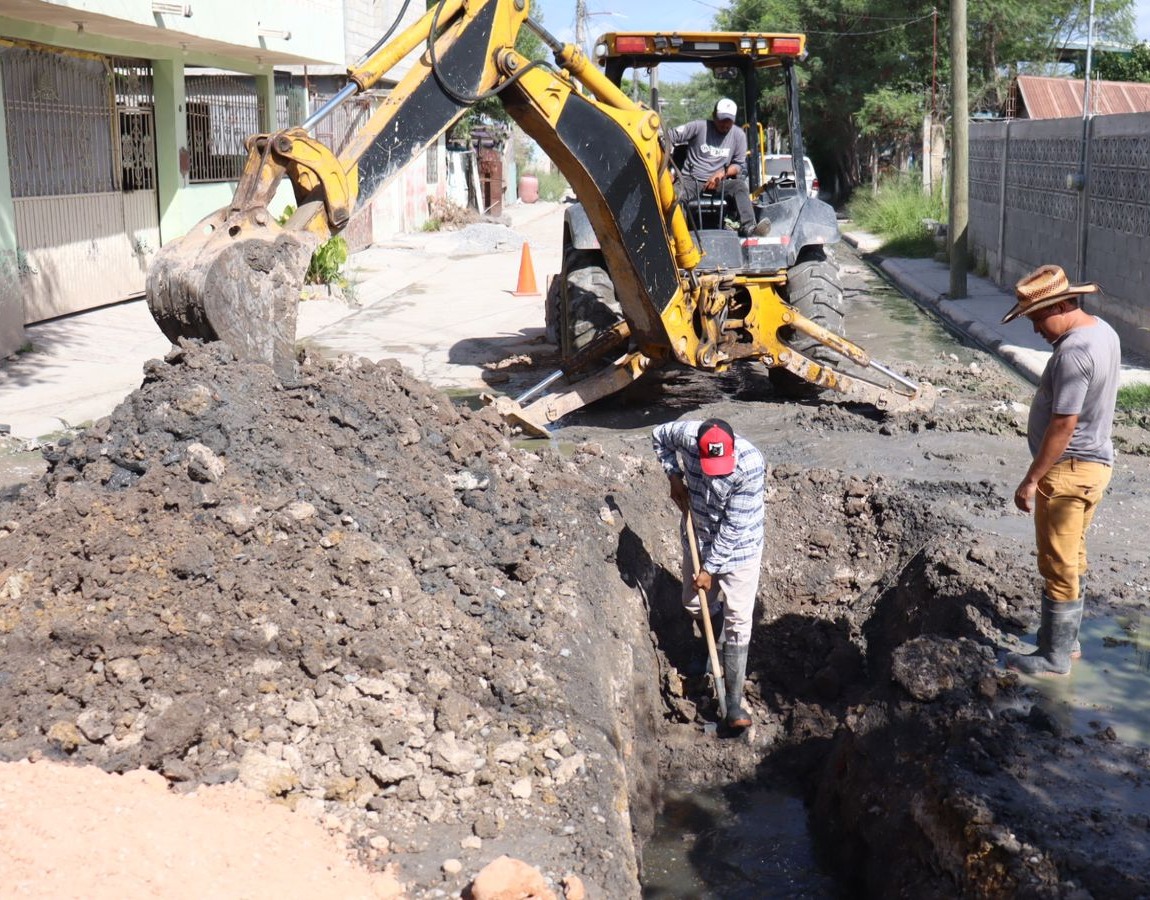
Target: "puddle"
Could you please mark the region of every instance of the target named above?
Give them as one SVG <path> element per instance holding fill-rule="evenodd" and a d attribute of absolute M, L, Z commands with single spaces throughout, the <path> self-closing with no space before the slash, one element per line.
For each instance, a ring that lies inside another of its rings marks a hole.
<path fill-rule="evenodd" d="M 943 356 L 956 356 L 962 364 L 979 360 L 979 353 L 960 342 L 934 317 L 923 312 L 918 306 L 881 280 L 867 278 L 864 291 L 847 289 L 846 331 L 849 338 L 865 348 L 873 358 L 925 365 L 936 362 Z"/>
<path fill-rule="evenodd" d="M 445 388 L 441 391 L 457 405 L 475 411 L 480 409 L 485 405 L 480 396 L 484 393 L 488 393 L 488 390 L 480 391 L 468 388 Z"/>
<path fill-rule="evenodd" d="M 666 793 L 664 810 L 657 820 L 655 833 L 644 848 L 642 897 L 648 900 L 767 900 L 787 898 L 821 900 L 846 895 L 829 876 L 819 871 L 807 827 L 806 812 L 800 800 L 765 788 L 728 787 L 724 789 L 702 789 L 684 786 Z"/>
<path fill-rule="evenodd" d="M 1091 736 L 1108 727 L 1112 728 L 1119 741 L 1141 747 L 1150 747 L 1150 707 L 1144 702 L 1150 683 L 1150 615 L 1143 613 L 1128 617 L 1084 619 L 1080 635 L 1084 655 L 1073 664 L 1070 677 L 1066 679 L 1034 679 L 1035 686 L 1044 694 L 1046 711 L 1071 734 Z"/>

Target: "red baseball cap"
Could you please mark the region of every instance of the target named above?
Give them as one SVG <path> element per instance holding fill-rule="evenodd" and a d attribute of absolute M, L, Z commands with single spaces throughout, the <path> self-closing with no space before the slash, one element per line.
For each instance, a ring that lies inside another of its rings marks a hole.
<path fill-rule="evenodd" d="M 736 464 L 735 451 L 735 439 L 733 430 L 727 422 L 719 419 L 708 419 L 702 423 L 697 433 L 697 439 L 702 472 L 709 477 L 730 475 L 734 470 Z"/>

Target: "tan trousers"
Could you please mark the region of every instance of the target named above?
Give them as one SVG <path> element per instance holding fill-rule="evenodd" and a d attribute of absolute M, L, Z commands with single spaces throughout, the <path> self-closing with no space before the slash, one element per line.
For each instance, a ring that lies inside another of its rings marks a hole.
<path fill-rule="evenodd" d="M 712 585 L 707 597 L 709 611 L 713 613 L 718 608 L 720 591 L 725 601 L 723 630 L 724 640 L 735 645 L 747 645 L 751 637 L 755 602 L 761 570 L 761 552 L 755 559 L 732 571 L 715 575 L 712 579 Z M 690 550 L 685 541 L 682 571 L 682 598 L 683 606 L 693 618 L 698 619 L 700 608 L 698 592 L 693 586 L 694 572 Z M 715 635 L 716 642 L 719 643 L 719 635 Z"/>
<path fill-rule="evenodd" d="M 1079 580 L 1087 571 L 1086 533 L 1111 478 L 1112 469 L 1105 464 L 1069 459 L 1055 464 L 1039 482 L 1036 495 L 1035 524 L 1039 571 L 1044 580 L 1045 593 L 1053 602 L 1075 601 L 1079 596 Z"/>

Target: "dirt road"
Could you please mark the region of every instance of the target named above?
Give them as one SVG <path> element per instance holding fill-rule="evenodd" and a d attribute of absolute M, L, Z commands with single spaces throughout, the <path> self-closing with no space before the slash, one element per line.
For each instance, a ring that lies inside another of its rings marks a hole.
<path fill-rule="evenodd" d="M 1116 732 L 1103 709 L 1081 735 L 1039 693 L 994 666 L 996 654 L 1033 623 L 1037 600 L 1029 523 L 1008 502 L 1026 459 L 1021 429 L 1031 389 L 980 352 L 955 345 L 844 250 L 839 256 L 854 305 L 849 331 L 878 357 L 942 389 L 937 410 L 896 421 L 836 404 L 783 402 L 753 368 L 715 378 L 670 370 L 567 422 L 551 445 L 519 445 L 489 413 L 461 408 L 392 365 L 311 359 L 290 388 L 214 349 L 192 348 L 149 369 L 145 383 L 110 418 L 50 453 L 50 473 L 0 508 L 0 758 L 87 762 L 114 773 L 148 767 L 181 792 L 235 781 L 268 798 L 328 818 L 369 869 L 393 865 L 411 897 L 456 896 L 480 867 L 504 852 L 538 865 L 558 894 L 563 876 L 578 874 L 593 897 L 639 896 L 641 850 L 666 778 L 786 785 L 803 796 L 837 873 L 868 895 L 1057 896 L 1081 887 L 1098 897 L 1150 893 L 1138 852 L 1147 824 L 1146 749 Z M 677 528 L 648 439 L 657 421 L 722 414 L 769 457 L 769 539 L 747 689 L 757 728 L 742 742 L 708 736 L 707 702 L 677 672 L 695 648 L 677 602 Z M 1147 434 L 1139 422 L 1121 423 L 1122 457 L 1095 532 L 1089 617 L 1133 616 L 1147 607 Z M 1127 636 L 1081 664 L 1115 667 Z M 112 851 L 132 858 L 123 832 L 107 829 Z"/>

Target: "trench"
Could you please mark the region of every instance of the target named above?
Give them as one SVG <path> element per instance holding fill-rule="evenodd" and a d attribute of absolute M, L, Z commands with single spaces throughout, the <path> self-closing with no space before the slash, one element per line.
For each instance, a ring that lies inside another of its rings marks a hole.
<path fill-rule="evenodd" d="M 864 262 L 844 255 L 849 334 L 877 358 L 907 366 L 907 374 L 949 387 L 934 416 L 887 427 L 858 411 L 830 404 L 807 408 L 774 403 L 765 375 L 750 366 L 715 377 L 666 369 L 569 418 L 568 440 L 609 440 L 646 455 L 651 424 L 699 411 L 725 417 L 769 456 L 768 541 L 747 681 L 756 735 L 745 741 L 708 733 L 709 713 L 677 682 L 694 640 L 680 608 L 676 526 L 658 495 L 616 551 L 626 583 L 641 585 L 655 668 L 635 674 L 661 686 L 647 760 L 659 758 L 652 814 L 633 817 L 647 898 L 1066 896 L 1083 887 L 1095 896 L 1143 895 L 1144 828 L 1150 821 L 1144 747 L 1145 627 L 1103 616 L 1085 623 L 1086 662 L 1061 696 L 1055 682 L 1027 686 L 995 664 L 1003 644 L 1032 635 L 1036 613 L 1031 522 L 1010 512 L 1011 477 L 1026 466 L 1012 402 L 1026 400 L 1033 389 L 874 277 Z M 1098 560 L 1115 555 L 1097 590 L 1138 607 L 1141 551 L 1125 545 L 1127 528 L 1099 539 Z M 1133 502 L 1135 487 L 1117 484 L 1114 506 Z"/>
<path fill-rule="evenodd" d="M 1082 632 L 1084 655 L 1070 680 L 1023 685 L 997 665 L 1007 633 L 1029 633 L 1017 612 L 1032 576 L 1021 554 L 973 531 L 943 507 L 936 486 L 924 481 L 865 480 L 842 472 L 781 465 L 773 470 L 768 521 L 778 538 L 767 541 L 748 670 L 747 696 L 755 725 L 741 737 L 716 729 L 710 693 L 678 675 L 702 649 L 681 608 L 675 525 L 665 520 L 645 533 L 621 540 L 617 560 L 626 581 L 641 586 L 658 669 L 657 744 L 660 770 L 649 829 L 639 829 L 642 895 L 649 900 L 919 896 L 1020 896 L 1028 883 L 1056 884 L 1074 871 L 1099 895 L 1141 882 L 1112 857 L 1088 870 L 1077 848 L 1090 838 L 1078 834 L 1023 853 L 1013 830 L 1048 833 L 1057 821 L 1122 829 L 1117 823 L 1150 821 L 1141 775 L 1148 732 L 1143 696 L 1149 667 L 1146 613 L 1088 618 Z M 975 515 L 1002 500 L 970 483 L 947 485 Z M 1036 814 L 1034 796 L 1068 796 L 1072 806 Z M 1072 763 L 1059 742 L 1069 739 L 1082 750 Z"/>
<path fill-rule="evenodd" d="M 747 693 L 756 723 L 746 735 L 736 736 L 715 728 L 713 703 L 707 688 L 679 675 L 703 649 L 682 611 L 676 560 L 654 560 L 638 542 L 621 542 L 620 565 L 627 580 L 642 584 L 658 660 L 662 708 L 657 712 L 672 733 L 662 744 L 661 779 L 653 830 L 642 842 L 643 897 L 662 900 L 697 898 L 824 898 L 858 896 L 859 872 L 846 868 L 825 845 L 843 839 L 840 822 L 829 828 L 809 811 L 831 758 L 834 733 L 856 702 L 889 676 L 892 644 L 931 630 L 958 631 L 960 622 L 938 620 L 922 612 L 934 599 L 914 561 L 930 535 L 932 515 L 920 500 L 907 498 L 907 486 L 881 498 L 857 478 L 795 468 L 775 473 L 783 485 L 769 503 L 771 520 L 788 533 L 789 541 L 768 541 L 749 661 Z M 647 540 L 653 546 L 675 546 L 679 538 L 674 531 Z M 910 624 L 890 630 L 894 621 Z"/>

